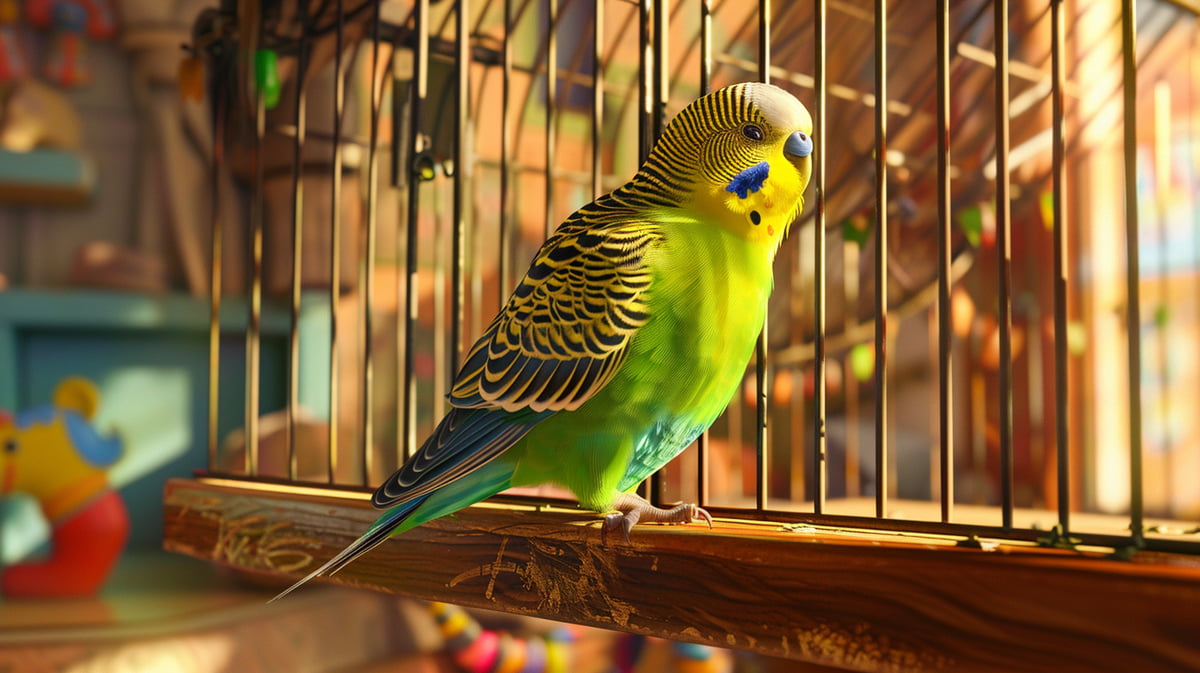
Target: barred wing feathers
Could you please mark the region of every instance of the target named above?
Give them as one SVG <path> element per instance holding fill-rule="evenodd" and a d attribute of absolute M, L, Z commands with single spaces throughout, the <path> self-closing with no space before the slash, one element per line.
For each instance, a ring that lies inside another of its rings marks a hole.
<path fill-rule="evenodd" d="M 647 299 L 652 277 L 643 259 L 647 249 L 660 238 L 656 227 L 643 221 L 599 224 L 589 221 L 588 215 L 603 206 L 603 200 L 573 215 L 547 242 L 502 311 L 464 359 L 464 365 L 449 396 L 452 404 L 461 408 L 496 407 L 512 412 L 524 409 L 539 411 L 576 410 L 610 380 L 624 359 L 631 336 L 648 320 Z"/>

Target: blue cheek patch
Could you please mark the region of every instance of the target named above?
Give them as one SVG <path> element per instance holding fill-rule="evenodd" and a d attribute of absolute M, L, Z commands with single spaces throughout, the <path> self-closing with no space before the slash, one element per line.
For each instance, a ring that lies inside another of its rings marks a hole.
<path fill-rule="evenodd" d="M 746 199 L 750 193 L 759 191 L 767 179 L 770 167 L 768 162 L 764 161 L 739 172 L 725 188 L 727 192 L 736 193 L 740 199 Z"/>

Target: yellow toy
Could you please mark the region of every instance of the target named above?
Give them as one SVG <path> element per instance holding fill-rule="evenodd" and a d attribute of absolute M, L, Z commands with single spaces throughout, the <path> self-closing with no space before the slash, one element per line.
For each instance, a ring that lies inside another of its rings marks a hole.
<path fill-rule="evenodd" d="M 0 410 L 0 498 L 16 492 L 35 497 L 52 529 L 52 554 L 46 560 L 15 565 L 4 570 L 0 578 L 0 592 L 9 597 L 74 596 L 93 594 L 101 587 L 123 549 L 129 533 L 129 517 L 122 497 L 110 485 L 106 473 L 122 453 L 120 438 L 102 436 L 90 423 L 100 400 L 97 389 L 89 380 L 73 377 L 58 384 L 52 404 L 27 410 L 14 416 Z"/>

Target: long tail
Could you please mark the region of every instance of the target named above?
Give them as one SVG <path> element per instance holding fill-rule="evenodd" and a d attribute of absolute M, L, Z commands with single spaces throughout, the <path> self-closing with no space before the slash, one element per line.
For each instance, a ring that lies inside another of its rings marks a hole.
<path fill-rule="evenodd" d="M 268 604 L 281 599 L 315 578 L 327 574 L 332 575 L 359 557 L 382 543 L 426 500 L 426 496 L 406 502 L 386 512 L 360 537 L 322 565 L 268 601 Z"/>

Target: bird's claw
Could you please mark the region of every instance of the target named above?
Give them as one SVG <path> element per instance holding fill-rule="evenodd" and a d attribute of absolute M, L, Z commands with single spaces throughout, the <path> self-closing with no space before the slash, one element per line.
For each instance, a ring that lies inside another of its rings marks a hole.
<path fill-rule="evenodd" d="M 631 542 L 630 535 L 631 530 L 639 521 L 643 521 L 675 525 L 689 523 L 696 520 L 703 520 L 711 530 L 713 526 L 713 519 L 707 511 L 693 503 L 677 503 L 670 509 L 663 509 L 656 507 L 640 497 L 632 494 L 621 494 L 614 503 L 614 507 L 617 511 L 606 516 L 601 529 L 602 544 L 608 545 L 608 536 L 610 532 L 620 530 L 627 544 Z"/>
<path fill-rule="evenodd" d="M 623 536 L 626 544 L 631 544 L 630 532 L 639 518 L 634 514 L 629 514 L 618 512 L 606 515 L 601 530 L 601 539 L 602 545 L 608 546 L 608 536 L 610 531 L 615 531 L 619 530 Z"/>

